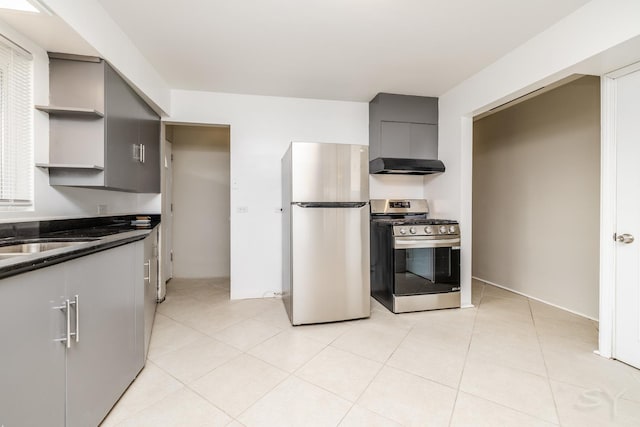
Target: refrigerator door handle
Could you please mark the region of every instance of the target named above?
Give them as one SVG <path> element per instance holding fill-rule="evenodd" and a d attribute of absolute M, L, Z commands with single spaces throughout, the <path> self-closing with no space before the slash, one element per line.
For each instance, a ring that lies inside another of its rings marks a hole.
<path fill-rule="evenodd" d="M 368 202 L 294 202 L 293 204 L 300 207 L 305 208 L 360 208 L 368 204 Z"/>

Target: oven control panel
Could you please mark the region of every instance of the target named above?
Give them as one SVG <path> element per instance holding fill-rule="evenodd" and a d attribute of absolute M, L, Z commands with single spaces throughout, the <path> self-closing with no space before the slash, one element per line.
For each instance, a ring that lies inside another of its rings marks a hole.
<path fill-rule="evenodd" d="M 411 207 L 411 201 L 407 200 L 402 200 L 404 201 L 389 201 L 388 206 L 393 209 L 410 209 Z"/>
<path fill-rule="evenodd" d="M 393 227 L 393 232 L 394 236 L 431 236 L 436 237 L 455 236 L 459 236 L 459 228 L 458 224 L 441 224 L 439 225 L 398 225 Z"/>

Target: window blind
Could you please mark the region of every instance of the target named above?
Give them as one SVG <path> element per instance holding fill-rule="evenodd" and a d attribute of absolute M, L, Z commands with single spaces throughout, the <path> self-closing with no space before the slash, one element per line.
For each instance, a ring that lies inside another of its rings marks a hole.
<path fill-rule="evenodd" d="M 0 206 L 27 206 L 33 204 L 33 173 L 34 169 L 33 154 L 33 127 L 32 60 L 31 55 L 5 39 L 0 38 Z"/>

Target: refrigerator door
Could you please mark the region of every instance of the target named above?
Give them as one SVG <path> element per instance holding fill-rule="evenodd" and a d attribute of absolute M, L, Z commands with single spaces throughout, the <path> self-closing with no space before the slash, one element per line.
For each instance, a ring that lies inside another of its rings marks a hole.
<path fill-rule="evenodd" d="M 369 244 L 369 231 L 368 204 L 358 208 L 340 208 L 304 207 L 294 204 L 291 208 L 291 283 L 290 296 L 291 300 L 290 313 L 292 324 L 296 325 L 337 321 L 367 317 L 370 315 Z"/>
<path fill-rule="evenodd" d="M 368 146 L 355 145 L 320 143 L 307 143 L 293 142 L 291 146 L 291 202 L 345 202 L 368 201 L 369 197 L 368 152 Z"/>

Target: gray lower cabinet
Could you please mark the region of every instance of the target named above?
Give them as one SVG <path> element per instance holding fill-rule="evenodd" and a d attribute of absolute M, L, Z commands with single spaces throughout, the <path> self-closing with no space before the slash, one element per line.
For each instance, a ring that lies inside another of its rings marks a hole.
<path fill-rule="evenodd" d="M 66 315 L 60 308 L 64 304 L 65 288 L 65 269 L 63 264 L 0 280 L 0 397 L 0 424 L 6 427 L 15 426 L 63 426 L 65 421 L 65 346 L 57 341 L 65 336 Z"/>
<path fill-rule="evenodd" d="M 143 256 L 143 241 L 138 241 L 41 269 L 0 280 L 0 343 L 0 426 L 95 426 L 99 424 L 144 365 L 143 344 L 145 335 L 138 332 L 138 325 L 144 325 L 144 300 L 138 296 L 144 273 L 140 260 Z M 71 339 L 68 347 L 65 341 L 68 329 Z M 67 299 L 70 303 L 68 310 L 64 307 Z"/>
<path fill-rule="evenodd" d="M 143 282 L 144 290 L 143 294 L 144 304 L 144 328 L 143 332 L 144 340 L 144 357 L 145 359 L 149 349 L 152 327 L 154 321 L 157 303 L 157 291 L 159 262 L 158 253 L 158 226 L 144 239 L 144 257 L 143 261 L 144 273 Z"/>
<path fill-rule="evenodd" d="M 130 244 L 67 262 L 67 294 L 73 298 L 78 295 L 78 323 L 75 328 L 79 333 L 79 342 L 73 341 L 67 354 L 67 426 L 91 426 L 99 424 L 142 367 L 136 353 L 135 312 L 135 244 Z"/>

